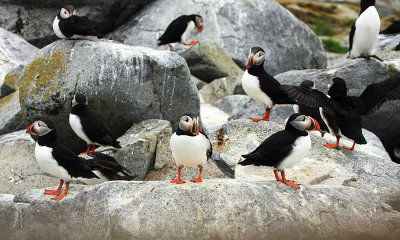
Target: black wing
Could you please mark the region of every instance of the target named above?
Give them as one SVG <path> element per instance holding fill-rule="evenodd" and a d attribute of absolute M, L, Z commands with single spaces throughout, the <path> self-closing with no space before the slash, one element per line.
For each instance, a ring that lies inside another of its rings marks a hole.
<path fill-rule="evenodd" d="M 116 139 L 112 134 L 110 130 L 104 120 L 99 116 L 95 113 L 90 110 L 85 110 L 81 112 L 79 116 L 83 129 L 88 137 L 94 142 L 96 142 L 103 145 L 107 145 L 112 146 L 116 148 L 121 148 L 121 147 Z"/>
<path fill-rule="evenodd" d="M 372 114 L 378 110 L 386 101 L 395 100 L 400 100 L 400 78 L 391 78 L 382 82 L 372 84 L 368 86 L 360 96 L 359 99 L 361 102 L 357 110 L 358 114 L 365 115 Z"/>
<path fill-rule="evenodd" d="M 90 165 L 86 164 L 84 160 L 80 158 L 71 150 L 65 146 L 60 144 L 56 144 L 53 148 L 52 154 L 54 158 L 58 161 L 59 165 L 66 169 L 69 174 L 73 177 L 94 178 L 98 178 L 92 171 L 93 168 Z"/>
<path fill-rule="evenodd" d="M 288 156 L 291 151 L 293 147 L 293 144 L 297 138 L 297 135 L 292 134 L 288 131 L 283 130 L 274 134 L 268 138 L 263 142 L 252 152 L 242 156 L 246 159 L 238 164 L 243 165 L 269 166 L 276 167 L 284 158 Z"/>
<path fill-rule="evenodd" d="M 286 93 L 280 89 L 281 83 L 272 76 L 265 71 L 263 71 L 259 76 L 260 88 L 271 97 L 274 99 L 272 99 L 275 104 L 295 104 L 296 102 L 290 98 L 288 97 L 287 93 Z"/>
<path fill-rule="evenodd" d="M 76 16 L 74 15 L 69 18 L 60 20 L 59 25 L 60 29 L 62 32 L 66 37 L 70 37 L 74 35 L 74 34 L 84 36 L 96 36 L 100 37 L 100 36 L 95 29 L 95 25 L 85 16 Z"/>
<path fill-rule="evenodd" d="M 353 42 L 353 40 L 355 32 L 355 21 L 351 27 L 351 30 L 349 36 L 349 53 L 351 53 Z"/>
<path fill-rule="evenodd" d="M 209 146 L 207 150 L 207 160 L 209 160 L 211 158 L 213 150 L 212 147 L 212 145 L 207 135 L 202 131 L 199 132 L 204 135 L 207 140 L 208 140 Z"/>
<path fill-rule="evenodd" d="M 98 170 L 110 180 L 133 180 L 134 177 L 130 175 L 130 171 L 121 165 L 112 157 L 108 155 L 98 152 L 92 152 L 87 155 L 93 158 L 86 160 L 89 165 Z"/>
<path fill-rule="evenodd" d="M 184 33 L 187 27 L 187 24 L 190 20 L 188 15 L 182 15 L 171 22 L 168 26 L 163 34 L 158 40 L 159 41 L 158 46 L 162 45 L 175 42 L 180 42 L 182 34 Z"/>

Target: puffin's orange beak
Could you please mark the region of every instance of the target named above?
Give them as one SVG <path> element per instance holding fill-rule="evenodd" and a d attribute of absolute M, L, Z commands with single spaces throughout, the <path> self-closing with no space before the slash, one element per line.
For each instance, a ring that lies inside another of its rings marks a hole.
<path fill-rule="evenodd" d="M 251 54 L 248 61 L 246 68 L 247 70 L 251 65 L 252 67 L 253 61 L 254 54 L 252 52 Z"/>
<path fill-rule="evenodd" d="M 199 135 L 199 127 L 197 119 L 195 119 L 196 130 L 195 131 L 195 135 Z"/>
<path fill-rule="evenodd" d="M 204 28 L 204 25 L 200 26 L 202 27 L 198 27 L 196 28 L 198 32 L 202 32 Z"/>
<path fill-rule="evenodd" d="M 311 121 L 310 125 L 308 126 L 308 130 L 313 131 L 315 131 L 320 130 L 320 126 L 318 122 L 313 118 L 310 117 Z"/>
<path fill-rule="evenodd" d="M 32 135 L 36 135 L 38 134 L 35 128 L 34 129 L 34 125 L 36 122 L 37 121 L 34 122 L 30 125 L 28 127 L 26 131 L 26 133 L 28 133 Z"/>

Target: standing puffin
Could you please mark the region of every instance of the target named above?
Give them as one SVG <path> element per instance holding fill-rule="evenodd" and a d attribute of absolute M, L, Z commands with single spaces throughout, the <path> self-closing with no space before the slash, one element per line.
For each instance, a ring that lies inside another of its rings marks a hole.
<path fill-rule="evenodd" d="M 265 52 L 262 48 L 258 47 L 252 47 L 250 51 L 249 57 L 246 69 L 242 77 L 242 86 L 247 95 L 259 102 L 263 104 L 266 110 L 265 114 L 262 119 L 255 118 L 251 118 L 251 120 L 256 121 L 264 120 L 269 122 L 270 111 L 275 104 L 295 104 L 296 102 L 289 98 L 286 93 L 279 88 L 281 85 L 276 79 L 267 73 L 264 69 L 263 64 L 265 60 Z"/>
<path fill-rule="evenodd" d="M 320 127 L 321 136 L 323 137 L 325 133 L 329 132 L 328 128 L 321 117 L 320 113 L 320 109 L 317 107 L 310 107 L 306 105 L 300 104 L 294 104 L 293 107 L 295 113 L 300 113 L 309 116 L 313 118 L 319 123 Z M 300 86 L 312 89 L 315 89 L 315 85 L 313 81 L 308 80 L 304 80 L 300 85 Z"/>
<path fill-rule="evenodd" d="M 53 22 L 53 29 L 56 35 L 60 38 L 64 39 L 68 38 L 73 39 L 86 39 L 93 40 L 101 38 L 101 34 L 100 36 L 95 29 L 95 25 L 85 16 L 78 16 L 74 15 L 75 11 L 73 5 L 66 5 L 61 8 L 59 14 L 55 18 Z"/>
<path fill-rule="evenodd" d="M 375 0 L 361 0 L 360 5 L 361 9 L 360 14 L 355 23 L 352 25 L 349 37 L 349 58 L 371 57 L 372 51 L 375 43 L 379 34 L 380 26 L 380 18 L 376 8 L 375 7 Z M 372 56 L 376 58 L 376 56 Z"/>
<path fill-rule="evenodd" d="M 57 137 L 56 130 L 52 122 L 48 120 L 34 121 L 27 129 L 26 132 L 32 135 L 38 135 L 35 148 L 35 156 L 39 166 L 42 170 L 51 175 L 60 178 L 60 184 L 57 190 L 45 190 L 45 195 L 56 195 L 52 200 L 60 200 L 68 193 L 69 185 L 72 180 L 79 180 L 88 183 L 88 184 L 99 183 L 110 180 L 132 180 L 132 176 L 129 175 L 129 171 L 117 163 L 112 157 L 99 153 L 93 154 L 90 159 L 86 160 L 79 157 L 71 150 L 65 146 L 57 143 Z M 65 180 L 66 184 L 66 187 L 63 193 L 60 192 Z"/>
<path fill-rule="evenodd" d="M 178 178 L 170 182 L 175 183 L 181 184 L 186 182 L 181 179 L 181 169 L 185 166 L 195 166 L 199 167 L 199 177 L 190 181 L 195 182 L 202 182 L 202 169 L 205 164 L 212 154 L 212 146 L 207 136 L 203 133 L 199 131 L 198 117 L 188 114 L 181 117 L 179 124 L 178 129 L 171 137 L 170 141 L 170 145 L 173 157 L 178 167 Z"/>
<path fill-rule="evenodd" d="M 69 116 L 69 121 L 70 125 L 73 130 L 78 136 L 78 137 L 87 142 L 87 151 L 80 154 L 86 154 L 90 152 L 94 152 L 96 145 L 111 146 L 117 148 L 121 148 L 118 141 L 116 139 L 112 134 L 108 127 L 102 118 L 87 108 L 87 102 L 86 97 L 82 94 L 76 94 L 72 101 L 72 107 L 71 112 Z M 90 149 L 91 145 L 94 148 Z"/>
<path fill-rule="evenodd" d="M 199 15 L 194 14 L 192 15 L 183 15 L 177 18 L 170 23 L 165 31 L 162 36 L 158 37 L 158 46 L 168 44 L 171 52 L 173 49 L 170 43 L 179 42 L 185 45 L 193 45 L 198 43 L 198 41 L 193 41 L 189 43 L 185 43 L 187 35 L 195 28 L 196 28 L 198 32 L 202 32 L 204 27 L 203 22 L 203 18 Z"/>
<path fill-rule="evenodd" d="M 347 87 L 345 81 L 341 78 L 336 77 L 332 79 L 329 85 L 328 94 L 330 98 L 317 90 L 303 87 L 287 85 L 280 87 L 300 103 L 312 107 L 322 107 L 321 115 L 325 123 L 328 127 L 331 135 L 336 137 L 336 144 L 326 143 L 326 147 L 339 149 L 339 141 L 341 137 L 345 137 L 354 141 L 352 147 L 343 147 L 349 150 L 353 150 L 356 144 L 366 144 L 367 142 L 362 133 L 362 129 L 361 115 L 369 115 L 375 113 L 384 102 L 391 100 L 396 100 L 400 99 L 400 78 L 391 78 L 385 81 L 369 85 L 359 97 L 347 95 Z"/>
<path fill-rule="evenodd" d="M 285 129 L 274 134 L 265 140 L 252 152 L 246 155 L 242 155 L 245 159 L 237 164 L 245 166 L 247 165 L 264 166 L 268 166 L 273 167 L 276 180 L 300 189 L 300 185 L 286 179 L 284 170 L 293 166 L 305 157 L 311 148 L 311 140 L 307 131 L 319 130 L 319 125 L 316 120 L 308 116 L 299 113 L 295 113 L 290 116 L 286 124 Z M 282 178 L 277 174 L 280 170 Z"/>

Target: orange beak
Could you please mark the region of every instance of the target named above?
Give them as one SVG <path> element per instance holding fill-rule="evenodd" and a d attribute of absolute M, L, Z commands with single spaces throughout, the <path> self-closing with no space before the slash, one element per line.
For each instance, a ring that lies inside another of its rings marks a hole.
<path fill-rule="evenodd" d="M 310 125 L 308 126 L 308 130 L 312 131 L 316 131 L 320 130 L 320 126 L 318 122 L 313 118 L 310 117 L 311 121 Z"/>
<path fill-rule="evenodd" d="M 253 61 L 254 54 L 252 53 L 249 58 L 246 68 L 247 70 L 251 65 L 252 67 Z"/>
<path fill-rule="evenodd" d="M 199 126 L 197 120 L 198 119 L 195 119 L 195 123 L 196 127 L 195 135 L 199 135 Z"/>
<path fill-rule="evenodd" d="M 34 122 L 30 125 L 28 127 L 26 131 L 26 133 L 28 133 L 32 135 L 38 135 L 38 134 L 35 128 L 34 129 L 34 125 L 36 122 L 37 121 Z"/>
<path fill-rule="evenodd" d="M 202 27 L 198 27 L 196 28 L 198 32 L 202 32 L 204 28 L 204 25 L 200 26 Z"/>

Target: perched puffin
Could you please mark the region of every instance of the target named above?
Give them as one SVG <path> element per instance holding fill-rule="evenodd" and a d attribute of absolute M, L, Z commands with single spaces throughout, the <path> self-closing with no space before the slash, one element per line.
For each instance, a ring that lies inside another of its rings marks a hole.
<path fill-rule="evenodd" d="M 270 111 L 275 104 L 295 104 L 296 102 L 289 98 L 286 93 L 279 88 L 281 85 L 276 79 L 267 73 L 264 69 L 263 64 L 265 60 L 265 52 L 262 48 L 258 47 L 252 47 L 250 51 L 249 57 L 246 69 L 242 77 L 242 86 L 247 95 L 259 102 L 265 105 L 266 112 L 262 119 L 255 118 L 251 118 L 251 120 L 256 121 L 264 120 L 269 122 Z"/>
<path fill-rule="evenodd" d="M 94 152 L 96 145 L 111 146 L 117 148 L 121 148 L 118 141 L 116 139 L 112 134 L 108 127 L 102 118 L 87 108 L 87 102 L 86 97 L 82 94 L 76 94 L 72 101 L 72 107 L 71 112 L 69 116 L 69 122 L 71 127 L 76 134 L 83 140 L 87 142 L 87 151 L 80 154 L 86 154 L 90 152 Z M 90 149 L 91 145 L 94 148 Z"/>
<path fill-rule="evenodd" d="M 246 155 L 242 155 L 245 159 L 237 164 L 245 166 L 247 165 L 264 166 L 268 166 L 273 167 L 276 180 L 300 189 L 300 185 L 286 179 L 284 170 L 293 166 L 304 158 L 311 148 L 311 140 L 307 131 L 319 130 L 319 123 L 314 119 L 308 116 L 299 113 L 295 113 L 290 116 L 286 124 L 285 129 L 274 134 L 265 140 L 252 152 Z M 282 178 L 277 174 L 280 170 Z"/>
<path fill-rule="evenodd" d="M 321 117 L 319 108 L 315 107 L 316 108 L 311 107 L 301 104 L 294 104 L 293 107 L 295 113 L 300 113 L 309 116 L 313 118 L 319 123 L 320 127 L 321 136 L 323 137 L 325 133 L 329 132 L 328 128 Z M 312 89 L 316 89 L 313 81 L 308 80 L 304 80 L 300 85 L 300 86 Z"/>
<path fill-rule="evenodd" d="M 95 29 L 95 25 L 85 16 L 78 16 L 74 15 L 75 13 L 74 7 L 71 5 L 66 5 L 61 8 L 59 14 L 55 18 L 53 22 L 53 29 L 55 33 L 59 38 L 66 39 L 66 38 L 73 39 L 86 39 L 93 40 L 101 38 L 101 36 Z"/>
<path fill-rule="evenodd" d="M 371 57 L 372 51 L 377 38 L 379 34 L 380 26 L 380 18 L 376 8 L 375 7 L 375 0 L 361 0 L 360 5 L 361 9 L 360 14 L 355 23 L 352 25 L 349 37 L 349 58 Z M 374 57 L 380 60 L 377 56 L 372 56 Z"/>
<path fill-rule="evenodd" d="M 190 181 L 195 182 L 202 182 L 202 169 L 205 164 L 212 154 L 212 146 L 207 136 L 203 133 L 199 131 L 198 117 L 188 114 L 181 117 L 179 124 L 178 129 L 171 137 L 170 141 L 170 145 L 173 157 L 178 167 L 178 178 L 170 182 L 175 183 L 181 184 L 186 182 L 181 179 L 181 169 L 185 166 L 195 166 L 199 167 L 199 177 L 196 179 Z"/>
<path fill-rule="evenodd" d="M 321 115 L 325 123 L 328 127 L 331 135 L 336 136 L 337 139 L 335 144 L 325 143 L 326 147 L 339 149 L 339 141 L 341 137 L 345 137 L 354 141 L 351 148 L 344 146 L 345 149 L 353 150 L 356 142 L 358 144 L 366 144 L 367 142 L 362 133 L 362 129 L 361 115 L 367 115 L 375 113 L 384 102 L 391 100 L 396 100 L 400 99 L 400 78 L 391 78 L 385 81 L 369 85 L 359 97 L 347 95 L 347 87 L 345 81 L 341 78 L 336 77 L 332 79 L 329 85 L 328 94 L 330 98 L 318 90 L 297 86 L 285 85 L 280 87 L 300 103 L 312 107 L 322 107 Z"/>
<path fill-rule="evenodd" d="M 195 28 L 196 28 L 198 32 L 202 32 L 204 27 L 203 22 L 203 18 L 199 15 L 194 14 L 192 15 L 183 15 L 177 18 L 170 23 L 164 33 L 158 39 L 158 46 L 168 44 L 171 52 L 173 51 L 172 46 L 170 43 L 179 42 L 185 45 L 193 45 L 198 43 L 198 41 L 193 41 L 189 43 L 185 43 L 187 35 Z"/>
<path fill-rule="evenodd" d="M 38 135 L 35 148 L 35 156 L 39 166 L 42 170 L 53 176 L 60 178 L 60 184 L 57 190 L 45 190 L 45 195 L 58 195 L 51 199 L 60 200 L 68 193 L 69 185 L 72 180 L 79 180 L 88 183 L 98 183 L 110 180 L 132 180 L 132 178 L 129 174 L 129 171 L 120 165 L 111 157 L 98 153 L 93 154 L 91 159 L 86 160 L 79 157 L 71 150 L 65 146 L 57 143 L 57 137 L 56 130 L 52 122 L 48 120 L 34 121 L 27 129 L 26 132 L 32 135 Z M 63 193 L 60 192 L 65 180 L 66 184 L 66 187 Z"/>

